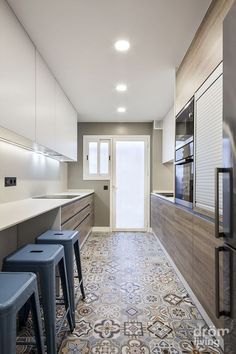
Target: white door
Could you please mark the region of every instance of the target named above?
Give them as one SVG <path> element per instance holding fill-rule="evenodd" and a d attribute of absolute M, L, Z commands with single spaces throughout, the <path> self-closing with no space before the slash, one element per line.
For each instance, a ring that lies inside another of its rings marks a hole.
<path fill-rule="evenodd" d="M 148 137 L 141 138 L 137 137 L 115 138 L 113 141 L 113 230 L 147 230 L 148 226 L 149 202 L 149 142 Z"/>

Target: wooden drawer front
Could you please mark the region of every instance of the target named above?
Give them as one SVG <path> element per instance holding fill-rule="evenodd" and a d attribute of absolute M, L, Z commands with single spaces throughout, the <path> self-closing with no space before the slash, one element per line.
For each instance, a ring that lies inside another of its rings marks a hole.
<path fill-rule="evenodd" d="M 175 250 L 175 208 L 171 204 L 169 205 L 162 201 L 162 205 L 161 209 L 162 213 L 163 231 L 163 236 L 162 243 L 166 249 L 169 254 L 172 255 Z"/>
<path fill-rule="evenodd" d="M 186 280 L 190 286 L 192 286 L 193 256 L 193 216 L 192 214 L 178 208 L 175 208 L 175 245 L 173 255 L 173 259 L 177 267 Z"/>
<path fill-rule="evenodd" d="M 174 236 L 175 228 L 174 222 L 175 218 L 174 211 L 175 211 L 175 207 L 171 205 L 167 204 L 159 198 L 152 196 L 151 203 L 151 224 L 154 232 L 158 237 L 168 253 L 171 255 L 174 250 L 174 244 L 175 234 Z"/>
<path fill-rule="evenodd" d="M 198 299 L 212 320 L 215 325 L 219 328 L 223 326 L 223 321 L 216 318 L 215 313 L 215 248 L 222 245 L 222 241 L 215 238 L 214 233 L 214 224 L 203 219 L 196 217 L 194 218 L 193 231 L 194 236 L 193 241 L 193 281 L 192 288 Z M 220 275 L 223 271 L 223 262 L 220 262 Z M 223 291 L 223 287 L 222 285 L 221 294 Z M 220 297 L 223 299 L 223 296 Z"/>
<path fill-rule="evenodd" d="M 151 226 L 154 232 L 162 242 L 163 236 L 163 225 L 162 216 L 161 203 L 159 203 L 159 199 L 154 196 L 151 196 Z"/>
<path fill-rule="evenodd" d="M 76 229 L 79 225 L 86 217 L 87 216 L 91 213 L 91 209 L 89 204 L 87 207 L 86 207 L 81 211 L 75 215 L 65 223 L 62 225 L 62 229 L 65 230 L 72 230 Z"/>
<path fill-rule="evenodd" d="M 77 227 L 76 231 L 77 229 L 80 233 L 80 235 L 79 242 L 81 246 L 82 244 L 91 228 L 92 228 L 93 224 L 93 213 L 89 215 L 83 220 L 83 222 Z"/>
<path fill-rule="evenodd" d="M 93 194 L 74 202 L 73 202 L 68 205 L 63 206 L 61 210 L 61 224 L 63 224 L 72 217 L 86 207 L 93 204 Z"/>
<path fill-rule="evenodd" d="M 151 218 L 153 230 L 158 237 L 179 270 L 193 291 L 199 301 L 217 328 L 223 328 L 222 320 L 218 320 L 215 315 L 215 248 L 222 245 L 222 241 L 215 238 L 214 233 L 214 223 L 197 216 L 159 198 L 152 196 L 151 201 Z M 221 299 L 223 299 L 223 285 L 221 279 Z M 223 271 L 223 263 L 221 259 L 220 268 L 220 275 Z"/>

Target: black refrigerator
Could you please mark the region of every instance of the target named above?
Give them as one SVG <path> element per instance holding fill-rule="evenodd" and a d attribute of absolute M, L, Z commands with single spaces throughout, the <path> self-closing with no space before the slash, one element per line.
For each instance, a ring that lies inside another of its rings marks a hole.
<path fill-rule="evenodd" d="M 216 249 L 216 315 L 223 318 L 225 331 L 224 340 L 224 354 L 236 354 L 236 2 L 234 4 L 224 20 L 223 29 L 223 166 L 219 166 L 216 172 L 216 181 L 215 185 L 216 189 L 216 210 L 215 223 L 216 237 L 221 237 L 224 242 L 223 246 Z M 222 220 L 219 211 L 219 189 L 221 178 L 222 175 L 222 185 L 223 196 L 222 209 Z M 223 263 L 223 275 L 219 270 L 220 259 Z M 223 292 L 219 290 L 223 288 Z"/>

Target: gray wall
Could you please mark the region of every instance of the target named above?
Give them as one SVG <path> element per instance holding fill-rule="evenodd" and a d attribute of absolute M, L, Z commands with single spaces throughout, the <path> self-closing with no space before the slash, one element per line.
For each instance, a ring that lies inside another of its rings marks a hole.
<path fill-rule="evenodd" d="M 68 163 L 68 188 L 71 189 L 75 188 L 78 189 L 95 189 L 95 226 L 110 226 L 110 182 L 108 181 L 93 181 L 83 180 L 83 135 L 149 135 L 151 139 L 150 144 L 151 144 L 150 149 L 151 154 L 150 158 L 151 162 L 151 183 L 150 190 L 157 189 L 170 190 L 172 189 L 170 181 L 171 169 L 168 167 L 162 165 L 161 159 L 162 133 L 161 131 L 153 131 L 153 123 L 78 123 L 78 162 L 74 163 Z M 102 188 L 107 184 L 109 188 L 107 191 Z M 163 173 L 167 174 L 167 178 L 159 175 Z"/>

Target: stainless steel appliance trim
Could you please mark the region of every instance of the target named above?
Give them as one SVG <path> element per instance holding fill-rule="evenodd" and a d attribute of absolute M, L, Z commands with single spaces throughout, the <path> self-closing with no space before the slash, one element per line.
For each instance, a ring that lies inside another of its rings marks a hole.
<path fill-rule="evenodd" d="M 175 203 L 178 204 L 182 205 L 186 207 L 191 208 L 193 207 L 193 203 L 188 201 L 183 200 L 178 198 L 175 198 Z"/>
<path fill-rule="evenodd" d="M 194 161 L 192 155 L 188 157 L 181 160 L 177 160 L 179 161 L 175 162 L 175 165 L 178 165 L 176 166 L 181 165 L 189 163 L 192 163 Z"/>

